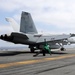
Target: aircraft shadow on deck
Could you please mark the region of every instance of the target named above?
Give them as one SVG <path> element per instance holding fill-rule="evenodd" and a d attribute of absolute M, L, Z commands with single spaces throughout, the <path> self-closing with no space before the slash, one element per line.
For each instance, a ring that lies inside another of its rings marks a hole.
<path fill-rule="evenodd" d="M 12 56 L 20 54 L 26 54 L 31 52 L 24 51 L 26 52 L 15 51 L 11 52 L 13 51 L 8 52 L 10 51 L 6 52 L 2 53 L 4 52 L 0 53 L 0 56 Z"/>
<path fill-rule="evenodd" d="M 60 51 L 62 52 L 56 51 L 51 51 L 52 54 L 60 54 L 58 55 L 63 54 L 69 54 L 65 52 Z"/>
<path fill-rule="evenodd" d="M 7 51 L 9 52 L 4 52 L 0 53 L 0 56 L 12 56 L 22 54 L 26 54 L 30 53 L 33 54 L 37 53 L 37 51 L 33 53 L 32 53 L 29 51 L 23 51 L 25 52 L 17 51 Z M 52 54 L 56 54 L 60 55 L 64 54 L 68 54 L 69 53 L 55 51 L 51 51 Z M 39 53 L 42 54 L 42 53 L 43 52 Z M 46 54 L 48 54 L 47 51 Z"/>

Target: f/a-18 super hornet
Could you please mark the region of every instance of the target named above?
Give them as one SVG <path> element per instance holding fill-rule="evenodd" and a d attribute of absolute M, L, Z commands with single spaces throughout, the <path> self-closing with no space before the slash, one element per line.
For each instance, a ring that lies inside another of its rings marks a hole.
<path fill-rule="evenodd" d="M 64 49 L 63 45 L 67 45 L 69 43 L 75 43 L 75 41 L 71 40 L 72 39 L 69 40 L 70 37 L 74 37 L 75 35 L 75 34 L 68 34 L 54 35 L 48 35 L 50 34 L 47 35 L 43 34 L 39 34 L 37 31 L 33 21 L 30 13 L 22 11 L 21 18 L 20 27 L 18 27 L 19 25 L 16 24 L 14 20 L 10 18 L 6 18 L 7 21 L 11 24 L 15 31 L 10 33 L 11 34 L 4 34 L 0 36 L 0 40 L 1 39 L 5 41 L 11 42 L 17 44 L 22 44 L 29 45 L 29 47 L 31 51 L 32 52 L 33 52 L 38 49 L 41 49 L 41 47 L 44 47 L 45 41 L 43 40 L 47 40 L 46 41 L 50 47 L 52 49 L 56 49 L 60 48 L 61 50 L 65 50 Z M 17 25 L 17 28 L 16 27 Z"/>

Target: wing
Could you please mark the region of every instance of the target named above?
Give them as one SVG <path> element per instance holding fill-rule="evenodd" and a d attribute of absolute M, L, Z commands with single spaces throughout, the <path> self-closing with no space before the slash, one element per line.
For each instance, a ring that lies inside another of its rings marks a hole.
<path fill-rule="evenodd" d="M 74 37 L 75 35 L 69 34 L 70 35 L 63 34 L 61 35 L 54 35 L 50 36 L 52 35 L 48 36 L 50 35 L 46 36 L 43 36 L 39 37 L 38 41 L 37 39 L 37 43 L 42 44 L 45 42 L 44 39 L 46 39 L 46 42 L 53 44 L 60 43 L 64 44 L 65 46 L 68 42 L 67 39 L 71 37 Z"/>

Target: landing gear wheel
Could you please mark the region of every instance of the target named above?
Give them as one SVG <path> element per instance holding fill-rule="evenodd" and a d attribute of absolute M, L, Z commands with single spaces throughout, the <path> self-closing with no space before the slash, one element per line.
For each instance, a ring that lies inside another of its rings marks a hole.
<path fill-rule="evenodd" d="M 63 51 L 67 50 L 66 49 L 62 47 L 60 50 Z"/>
<path fill-rule="evenodd" d="M 31 53 L 34 53 L 34 48 L 32 48 L 30 49 Z"/>

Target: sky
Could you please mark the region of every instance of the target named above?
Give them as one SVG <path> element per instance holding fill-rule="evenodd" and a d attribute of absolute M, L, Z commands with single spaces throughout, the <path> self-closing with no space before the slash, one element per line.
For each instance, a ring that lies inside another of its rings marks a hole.
<path fill-rule="evenodd" d="M 38 31 L 39 32 L 43 32 L 53 34 L 63 34 L 63 33 L 67 34 L 71 33 L 75 33 L 75 0 L 0 0 L 0 34 L 11 32 L 13 31 L 13 29 L 10 24 L 5 21 L 6 16 L 7 17 L 9 17 L 13 18 L 20 26 L 20 22 L 21 12 L 23 11 L 30 12 L 34 21 L 35 24 Z"/>

